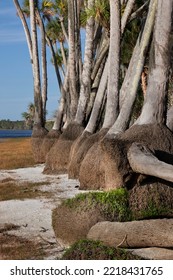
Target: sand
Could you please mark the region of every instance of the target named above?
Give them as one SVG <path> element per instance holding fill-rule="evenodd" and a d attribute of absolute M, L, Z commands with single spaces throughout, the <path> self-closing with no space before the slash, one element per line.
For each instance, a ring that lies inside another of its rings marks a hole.
<path fill-rule="evenodd" d="M 51 220 L 52 210 L 61 203 L 63 199 L 69 198 L 73 197 L 80 192 L 78 188 L 79 184 L 79 180 L 68 179 L 68 174 L 58 175 L 48 175 L 42 174 L 43 168 L 44 170 L 44 165 L 38 165 L 34 167 L 16 169 L 12 170 L 0 170 L 0 181 L 6 178 L 10 178 L 20 182 L 24 181 L 33 182 L 43 182 L 43 185 L 39 188 L 43 191 L 53 192 L 53 198 L 45 199 L 40 199 L 36 198 L 34 199 L 16 200 L 0 201 L 0 228 L 4 226 L 4 224 L 9 224 L 11 223 L 20 226 L 20 228 L 16 230 L 9 231 L 9 234 L 13 234 L 32 240 L 34 239 L 40 241 L 42 240 L 45 245 L 45 249 L 50 251 L 47 259 L 52 259 L 57 258 L 58 254 L 62 252 L 64 248 L 59 244 L 55 238 Z M 50 243 L 55 245 L 48 246 Z"/>

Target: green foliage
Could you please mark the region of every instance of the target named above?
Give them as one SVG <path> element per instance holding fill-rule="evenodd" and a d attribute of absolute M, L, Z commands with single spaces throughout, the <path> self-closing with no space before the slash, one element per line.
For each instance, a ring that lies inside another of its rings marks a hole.
<path fill-rule="evenodd" d="M 80 210 L 80 203 L 84 201 L 86 204 L 86 208 L 89 208 L 88 209 L 93 206 L 99 206 L 101 212 L 105 217 L 106 218 L 113 221 L 113 220 L 117 219 L 120 221 L 125 221 L 130 220 L 131 214 L 128 205 L 128 193 L 126 189 L 122 188 L 119 189 L 106 192 L 94 192 L 82 193 L 71 199 L 68 199 L 63 203 L 67 206 L 73 208 L 79 208 Z"/>
<path fill-rule="evenodd" d="M 30 14 L 29 4 L 29 0 L 25 0 L 24 2 L 23 0 L 23 6 L 21 7 L 22 9 L 22 11 L 27 18 L 29 18 Z"/>
<path fill-rule="evenodd" d="M 129 23 L 126 28 L 124 35 L 122 39 L 121 50 L 121 60 L 124 65 L 128 66 L 129 63 L 135 46 L 136 44 L 137 39 L 140 31 L 140 19 L 136 19 Z"/>
<path fill-rule="evenodd" d="M 55 56 L 57 65 L 61 67 L 63 64 L 63 59 L 61 51 L 61 49 L 57 49 L 57 53 L 56 51 Z M 68 56 L 68 49 L 64 48 L 66 49 L 64 49 L 66 57 Z M 51 63 L 54 64 L 53 58 L 51 58 Z"/>
<path fill-rule="evenodd" d="M 125 250 L 108 246 L 106 246 L 101 242 L 99 241 L 81 240 L 74 244 L 69 248 L 66 250 L 61 259 L 64 260 L 127 260 L 142 259 Z"/>
<path fill-rule="evenodd" d="M 55 12 L 61 16 L 63 16 L 63 18 L 68 17 L 68 4 L 67 0 L 55 0 L 54 3 L 54 8 Z"/>
<path fill-rule="evenodd" d="M 33 127 L 34 121 L 35 107 L 33 103 L 31 101 L 28 105 L 27 112 L 23 112 L 21 115 L 25 122 L 25 127 L 28 129 L 32 129 Z"/>
<path fill-rule="evenodd" d="M 109 1 L 107 0 L 96 0 L 95 2 L 95 6 L 91 9 L 86 8 L 82 9 L 80 20 L 81 20 L 81 25 L 84 27 L 86 24 L 87 19 L 91 17 L 94 17 L 96 22 L 97 22 L 104 27 L 108 29 L 109 29 L 110 21 L 110 12 Z"/>
<path fill-rule="evenodd" d="M 57 17 L 53 19 L 47 23 L 46 28 L 46 32 L 49 37 L 53 42 L 54 44 L 56 41 L 63 42 L 64 42 L 65 39 L 64 36 L 61 25 L 60 21 L 58 17 Z"/>

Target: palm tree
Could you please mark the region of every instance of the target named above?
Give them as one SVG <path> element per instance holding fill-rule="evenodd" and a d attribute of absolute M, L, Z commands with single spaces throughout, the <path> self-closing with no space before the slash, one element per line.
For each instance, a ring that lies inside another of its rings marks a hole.
<path fill-rule="evenodd" d="M 34 87 L 34 91 L 35 113 L 35 124 L 41 127 L 44 127 L 46 111 L 47 91 L 47 76 L 46 55 L 46 47 L 45 34 L 44 25 L 41 17 L 39 11 L 39 1 L 32 2 L 34 1 L 25 0 L 23 8 L 22 10 L 19 3 L 17 0 L 13 0 L 15 5 L 19 16 L 23 25 L 25 32 L 31 59 L 33 73 Z M 38 22 L 41 30 L 42 44 L 42 51 L 41 55 L 42 67 L 42 85 L 41 87 L 40 69 L 40 65 L 38 53 L 38 49 L 37 30 L 36 23 Z M 31 32 L 29 29 L 26 19 L 27 16 L 31 16 L 30 22 Z M 44 1 L 46 7 L 48 1 Z"/>
<path fill-rule="evenodd" d="M 34 124 L 34 123 L 35 107 L 33 103 L 31 103 L 33 102 L 29 103 L 27 110 L 27 112 L 23 112 L 22 114 L 22 118 L 25 120 L 25 124 L 27 128 L 32 129 Z"/>
<path fill-rule="evenodd" d="M 33 65 L 34 71 L 33 75 L 34 83 L 34 94 L 35 114 L 35 125 L 37 125 L 39 127 L 43 127 L 44 125 L 43 112 L 42 103 L 41 90 L 40 71 L 39 59 L 38 48 L 37 30 L 36 23 L 36 11 L 35 2 L 31 0 L 29 0 L 30 16 L 30 25 L 31 31 L 32 45 Z"/>
<path fill-rule="evenodd" d="M 68 3 L 68 31 L 69 51 L 68 63 L 69 71 L 69 78 L 70 96 L 70 100 L 71 104 L 70 109 L 70 116 L 71 120 L 74 120 L 76 114 L 78 102 L 79 92 L 78 84 L 79 80 L 78 61 L 77 63 L 78 57 L 76 57 L 76 31 L 78 35 L 77 27 L 78 25 L 76 10 L 75 8 L 77 3 L 77 0 L 69 0 Z"/>
<path fill-rule="evenodd" d="M 52 42 L 55 47 L 55 51 L 57 54 L 61 52 L 61 56 L 63 60 L 60 61 L 62 62 L 57 65 L 61 66 L 63 65 L 66 72 L 67 68 L 67 48 L 65 49 L 64 47 L 65 37 L 63 32 L 62 29 L 60 22 L 58 18 L 53 19 L 55 18 L 51 19 L 46 26 L 46 34 Z M 58 49 L 56 43 L 58 42 L 60 46 Z"/>

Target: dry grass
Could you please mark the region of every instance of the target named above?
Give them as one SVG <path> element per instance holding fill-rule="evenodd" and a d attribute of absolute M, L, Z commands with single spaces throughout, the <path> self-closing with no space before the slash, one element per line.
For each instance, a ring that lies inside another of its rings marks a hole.
<path fill-rule="evenodd" d="M 0 169 L 14 169 L 19 168 L 32 166 L 35 164 L 32 152 L 31 143 L 31 138 L 16 138 L 12 139 L 5 139 L 5 141 L 1 142 L 0 143 L 0 159 L 1 157 L 0 164 Z"/>
<path fill-rule="evenodd" d="M 9 231 L 14 230 L 18 230 L 19 226 L 11 224 L 0 225 L 0 260 L 16 260 L 37 259 L 41 260 L 48 256 L 49 252 L 46 251 L 47 249 L 43 243 L 38 240 L 28 240 L 22 237 L 16 236 L 12 233 L 9 233 Z M 23 168 L 33 166 L 35 165 L 31 147 L 31 138 L 18 138 L 14 139 L 6 139 L 0 142 L 0 170 L 5 169 L 9 170 L 10 169 Z M 21 182 L 10 177 L 0 180 L 0 201 L 15 199 L 33 199 L 39 197 L 49 198 L 53 196 L 51 192 L 43 191 L 41 190 L 41 186 L 51 184 L 47 181 L 37 182 L 32 183 L 27 181 Z"/>
<path fill-rule="evenodd" d="M 28 240 L 24 238 L 9 234 L 9 231 L 18 229 L 20 227 L 13 224 L 5 224 L 3 228 L 0 228 L 0 260 L 15 260 L 36 259 L 42 259 L 46 255 L 43 249 L 43 247 L 41 243 L 36 242 Z"/>
<path fill-rule="evenodd" d="M 51 192 L 43 191 L 41 190 L 41 186 L 50 184 L 51 183 L 46 181 L 44 182 L 33 182 L 35 183 L 29 182 L 19 182 L 12 180 L 13 181 L 8 180 L 4 182 L 4 180 L 2 181 L 0 181 L 0 201 L 12 200 L 17 199 L 33 199 L 39 197 L 49 198 L 52 197 L 52 193 Z"/>

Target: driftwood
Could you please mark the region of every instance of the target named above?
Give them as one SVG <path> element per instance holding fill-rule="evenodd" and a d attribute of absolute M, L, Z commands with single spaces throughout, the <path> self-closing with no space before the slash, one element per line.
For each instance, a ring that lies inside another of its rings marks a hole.
<path fill-rule="evenodd" d="M 101 241 L 106 245 L 115 247 L 128 248 L 141 248 L 152 247 L 173 248 L 173 219 L 152 219 L 150 220 L 137 221 L 123 222 L 111 222 L 107 221 L 99 222 L 90 229 L 88 233 L 87 238 L 91 240 L 97 240 Z"/>
<path fill-rule="evenodd" d="M 143 145 L 139 143 L 133 143 L 130 147 L 127 154 L 128 160 L 131 167 L 134 172 L 152 176 L 157 177 L 163 179 L 167 181 L 173 182 L 173 165 L 165 163 L 165 162 L 159 160 L 150 149 Z"/>

